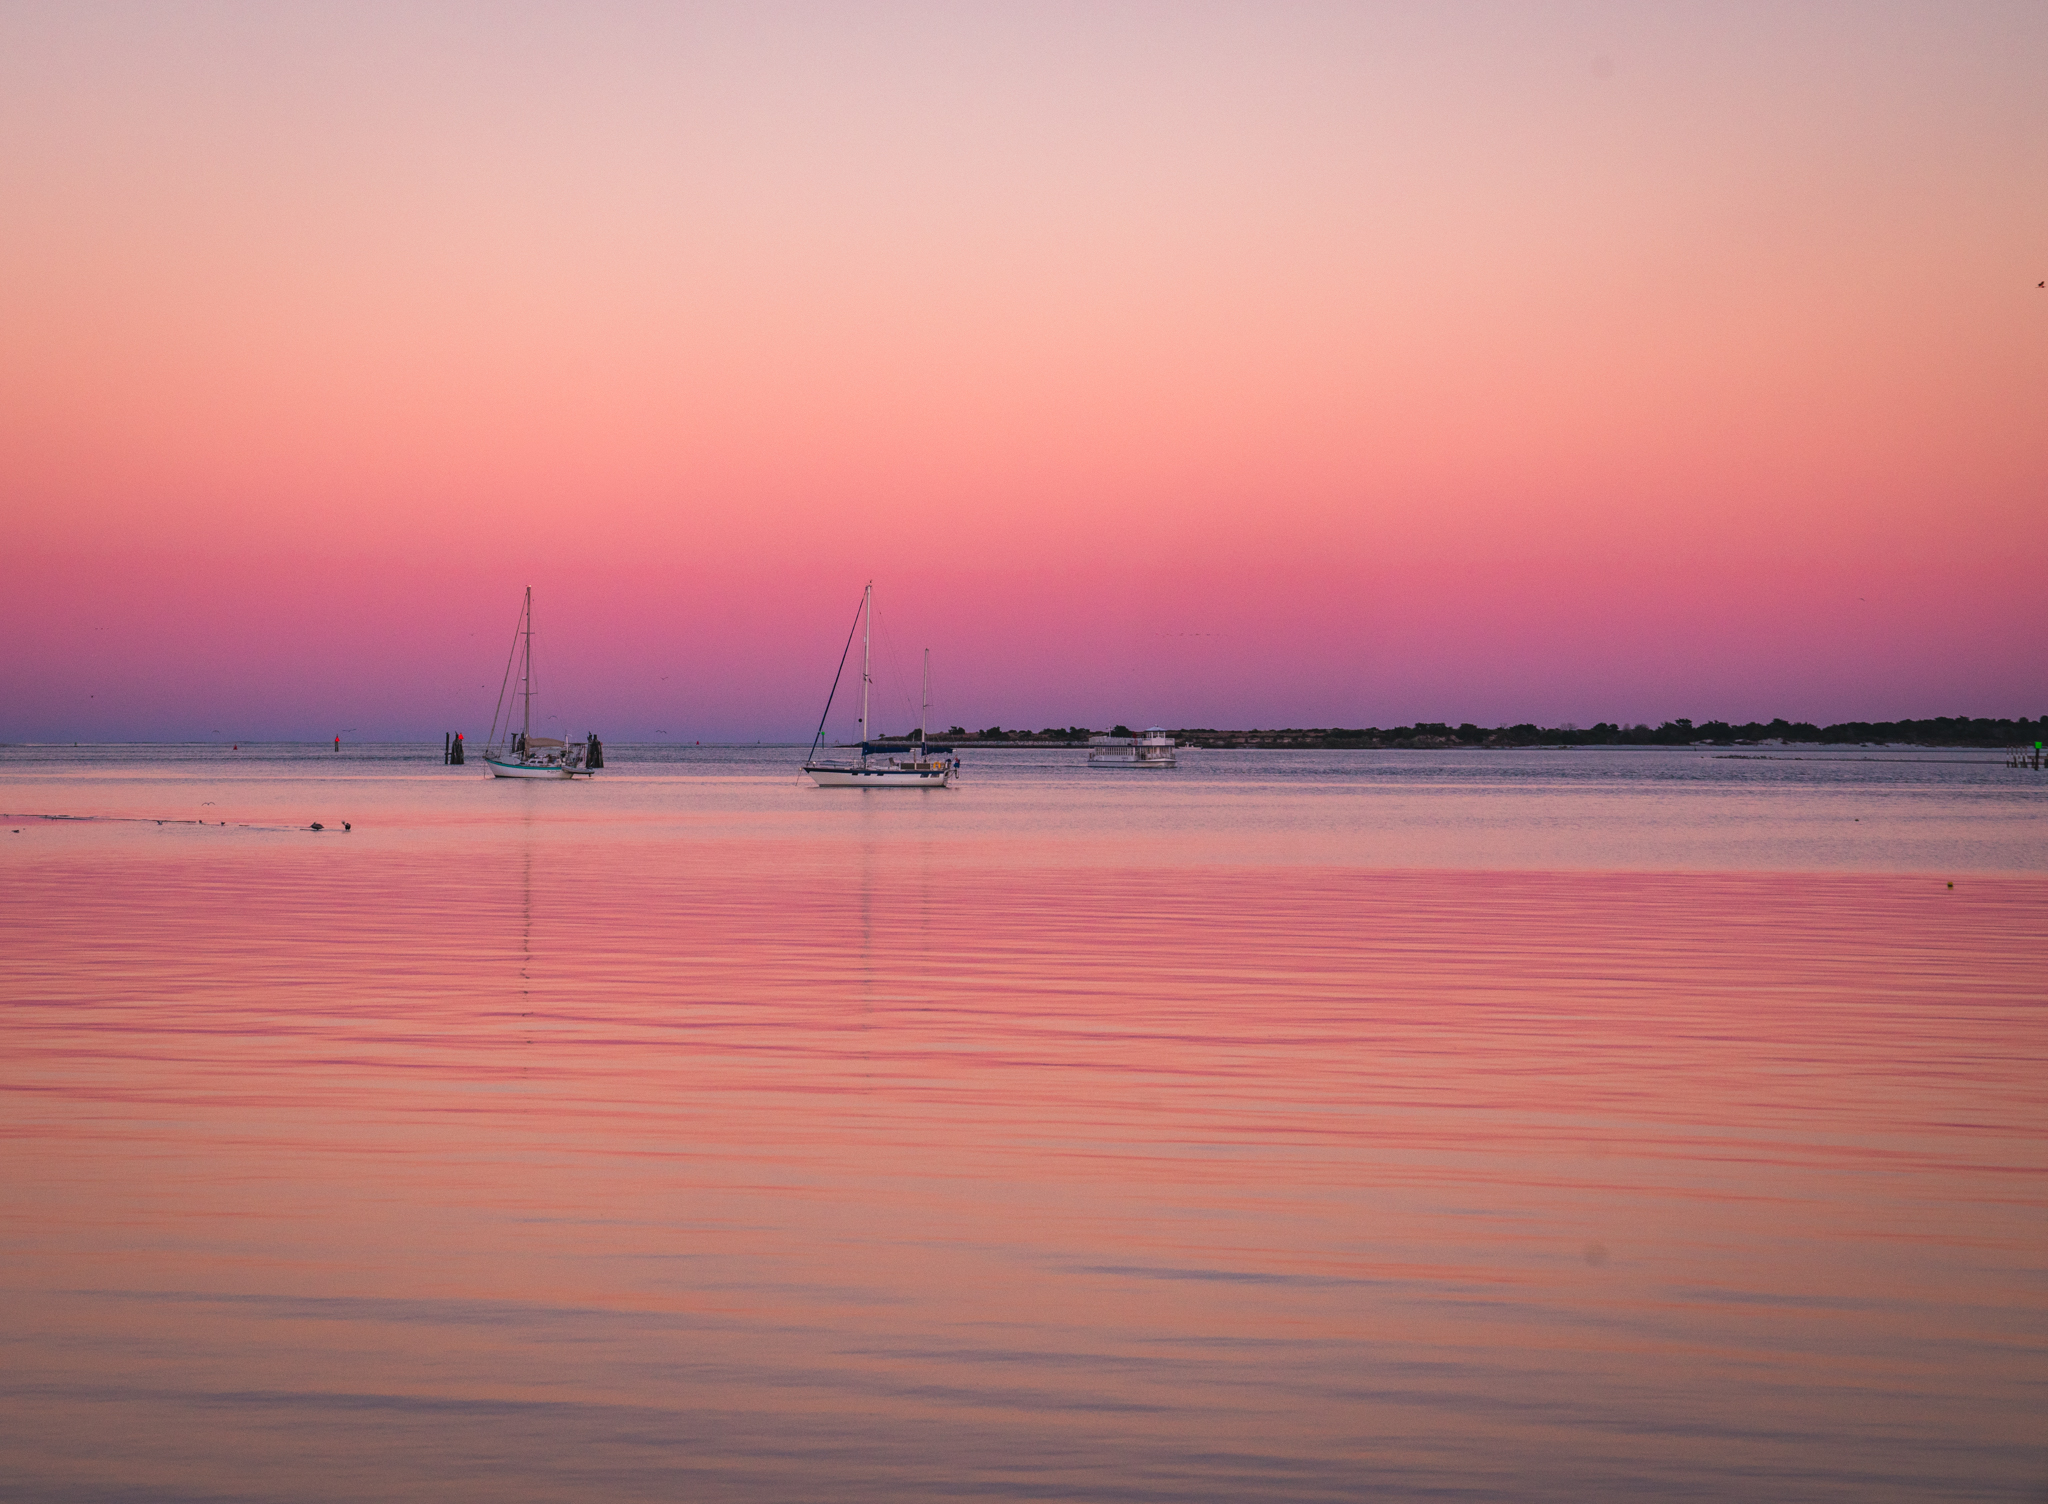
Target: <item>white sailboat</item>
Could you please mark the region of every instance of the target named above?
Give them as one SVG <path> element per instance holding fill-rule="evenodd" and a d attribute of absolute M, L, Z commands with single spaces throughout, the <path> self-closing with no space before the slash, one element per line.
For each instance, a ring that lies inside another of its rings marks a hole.
<path fill-rule="evenodd" d="M 492 778 L 559 779 L 587 776 L 603 766 L 602 745 L 594 734 L 582 743 L 532 734 L 531 726 L 534 691 L 532 652 L 532 591 L 530 585 L 526 591 L 506 674 L 483 757 Z M 506 710 L 506 690 L 524 703 L 520 726 L 515 732 L 506 717 L 506 742 L 498 745 L 499 720 Z M 516 687 L 512 687 L 512 661 L 517 660 L 521 672 Z"/>
<path fill-rule="evenodd" d="M 821 759 L 818 754 L 826 723 L 851 644 L 851 632 L 810 752 L 802 769 L 820 787 L 897 788 L 946 788 L 959 765 L 951 747 L 928 743 L 929 649 L 925 649 L 923 690 L 918 734 L 914 742 L 908 739 L 875 741 L 870 738 L 869 717 L 872 676 L 872 582 L 864 590 L 863 603 L 856 625 L 862 627 L 863 653 L 859 743 L 837 746 L 834 751 L 859 754 L 837 759 Z"/>

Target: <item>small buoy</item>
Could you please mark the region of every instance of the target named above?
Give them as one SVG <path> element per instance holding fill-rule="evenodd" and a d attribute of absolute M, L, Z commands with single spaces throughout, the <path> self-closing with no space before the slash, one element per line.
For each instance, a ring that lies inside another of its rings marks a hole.
<path fill-rule="evenodd" d="M 322 824 L 315 822 L 309 827 L 314 831 L 321 831 L 323 828 Z"/>
<path fill-rule="evenodd" d="M 1947 883 L 1947 887 L 1953 890 L 1954 884 L 1952 881 Z"/>
<path fill-rule="evenodd" d="M 344 821 L 344 830 L 348 831 L 352 830 L 352 823 Z"/>

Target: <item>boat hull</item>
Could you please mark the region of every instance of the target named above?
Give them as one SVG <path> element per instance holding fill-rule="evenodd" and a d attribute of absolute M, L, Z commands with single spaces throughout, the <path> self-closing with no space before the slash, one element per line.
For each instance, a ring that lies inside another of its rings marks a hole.
<path fill-rule="evenodd" d="M 498 778 L 542 779 L 569 779 L 575 777 L 578 770 L 555 764 L 547 764 L 506 761 L 486 755 L 485 762 L 492 776 Z"/>
<path fill-rule="evenodd" d="M 868 768 L 807 765 L 804 770 L 820 788 L 910 788 L 941 789 L 947 787 L 951 774 L 951 768 L 923 770 L 892 767 Z"/>
<path fill-rule="evenodd" d="M 1091 756 L 1088 766 L 1095 769 L 1173 769 L 1177 764 L 1171 755 L 1161 758 L 1100 758 Z"/>

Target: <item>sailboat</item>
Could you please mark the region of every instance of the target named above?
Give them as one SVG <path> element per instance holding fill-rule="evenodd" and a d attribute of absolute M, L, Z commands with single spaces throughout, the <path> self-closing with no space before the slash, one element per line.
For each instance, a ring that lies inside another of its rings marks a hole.
<path fill-rule="evenodd" d="M 532 648 L 532 591 L 530 585 L 526 590 L 503 685 L 483 759 L 494 778 L 558 779 L 588 776 L 603 766 L 602 745 L 593 733 L 583 744 L 531 733 L 534 690 Z M 506 704 L 508 687 L 512 697 L 524 702 L 519 730 L 512 730 Z M 506 741 L 501 746 L 497 739 L 501 715 L 506 720 Z M 519 664 L 519 677 L 515 687 L 511 672 L 514 660 Z"/>
<path fill-rule="evenodd" d="M 923 690 L 917 739 L 872 740 L 870 736 L 869 718 L 872 677 L 872 581 L 864 590 L 863 603 L 855 625 L 862 629 L 863 653 L 860 728 L 860 742 L 833 747 L 834 751 L 859 754 L 838 759 L 821 759 L 818 755 L 826 723 L 850 651 L 852 630 L 803 770 L 820 787 L 899 788 L 945 788 L 959 766 L 952 747 L 933 745 L 928 739 L 930 649 L 925 649 Z"/>

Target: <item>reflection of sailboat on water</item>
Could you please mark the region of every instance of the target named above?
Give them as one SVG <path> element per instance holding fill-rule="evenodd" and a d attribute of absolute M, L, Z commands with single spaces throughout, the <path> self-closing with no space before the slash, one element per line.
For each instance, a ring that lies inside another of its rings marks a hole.
<path fill-rule="evenodd" d="M 870 740 L 869 705 L 872 680 L 872 583 L 865 589 L 859 624 L 863 624 L 863 650 L 860 741 L 832 749 L 859 754 L 857 758 L 820 760 L 818 751 L 852 638 L 851 633 L 804 770 L 819 787 L 902 788 L 945 788 L 959 764 L 950 746 L 936 746 L 928 743 L 929 649 L 925 653 L 924 687 L 917 738 Z"/>
<path fill-rule="evenodd" d="M 603 766 L 602 744 L 593 733 L 582 744 L 532 734 L 531 725 L 534 690 L 532 654 L 532 590 L 527 587 L 506 673 L 484 758 L 493 778 L 568 778 L 587 776 Z M 512 730 L 506 702 L 508 688 L 512 696 L 524 701 L 520 729 Z M 500 717 L 506 719 L 506 742 L 501 746 L 497 742 Z M 512 662 L 518 662 L 520 670 L 516 688 L 512 679 Z"/>

